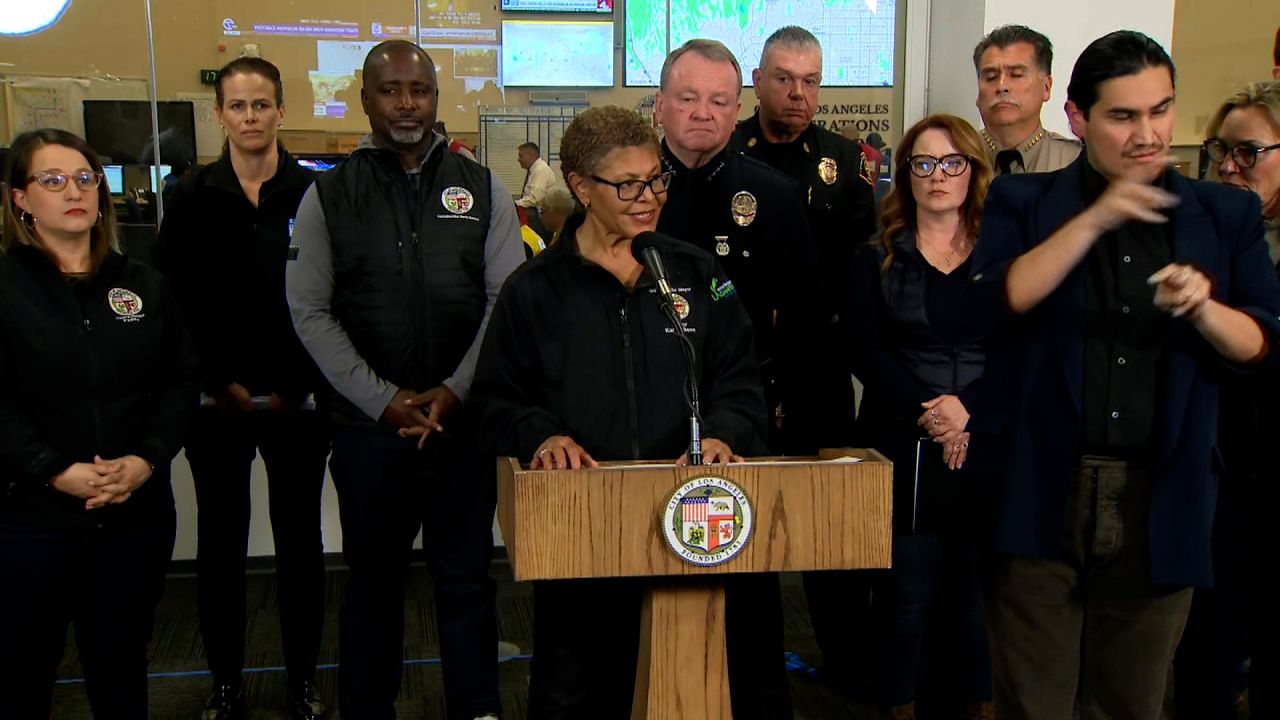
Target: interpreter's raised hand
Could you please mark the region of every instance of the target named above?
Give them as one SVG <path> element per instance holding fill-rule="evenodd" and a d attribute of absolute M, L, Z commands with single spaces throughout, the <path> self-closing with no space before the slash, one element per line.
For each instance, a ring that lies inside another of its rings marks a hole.
<path fill-rule="evenodd" d="M 417 408 L 425 415 L 426 421 L 425 425 L 400 429 L 400 435 L 406 437 L 418 436 L 418 447 L 422 449 L 428 436 L 433 432 L 445 433 L 443 422 L 461 402 L 455 393 L 448 386 L 441 385 L 420 394 L 415 395 L 406 402 L 408 406 Z"/>
<path fill-rule="evenodd" d="M 60 473 L 49 480 L 49 485 L 57 491 L 85 500 L 95 498 L 102 494 L 101 490 L 93 484 L 101 480 L 104 476 L 98 470 L 96 464 L 86 463 L 74 463 Z"/>
<path fill-rule="evenodd" d="M 924 410 L 917 422 L 937 443 L 952 443 L 964 432 L 971 415 L 956 395 L 945 394 L 921 404 Z"/>
<path fill-rule="evenodd" d="M 724 442 L 714 438 L 704 438 L 702 442 L 703 460 L 704 465 L 733 463 L 738 462 L 743 462 L 744 458 L 733 453 L 730 447 Z M 676 461 L 676 465 L 683 467 L 689 464 L 687 451 Z"/>
<path fill-rule="evenodd" d="M 136 490 L 152 476 L 152 467 L 147 461 L 137 455 L 129 455 L 116 459 L 105 459 L 99 456 L 95 456 L 94 468 L 102 477 L 90 483 L 102 493 L 98 496 L 87 500 L 85 509 L 92 509 L 109 504 L 119 504 L 127 501 Z"/>
<path fill-rule="evenodd" d="M 1208 277 L 1193 266 L 1175 263 L 1170 263 L 1148 278 L 1147 283 L 1156 287 L 1153 303 L 1174 317 L 1186 317 L 1194 321 L 1201 312 L 1211 296 L 1212 284 Z"/>
<path fill-rule="evenodd" d="M 1096 232 L 1100 235 L 1131 221 L 1159 224 L 1168 222 L 1168 218 L 1162 211 L 1175 207 L 1179 202 L 1178 196 L 1154 185 L 1138 176 L 1132 175 L 1112 178 L 1104 192 L 1085 212 Z M 1160 166 L 1165 167 L 1169 158 L 1166 154 Z"/>
<path fill-rule="evenodd" d="M 530 469 L 579 469 L 584 466 L 591 468 L 599 467 L 598 463 L 579 445 L 571 437 L 564 435 L 556 435 L 547 438 L 538 448 L 530 463 Z"/>

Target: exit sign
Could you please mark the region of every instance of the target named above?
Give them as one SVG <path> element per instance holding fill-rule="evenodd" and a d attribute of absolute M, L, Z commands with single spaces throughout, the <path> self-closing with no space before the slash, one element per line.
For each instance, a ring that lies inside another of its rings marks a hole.
<path fill-rule="evenodd" d="M 216 69 L 200 69 L 200 83 L 206 85 L 213 85 L 217 83 L 217 77 L 220 71 Z"/>

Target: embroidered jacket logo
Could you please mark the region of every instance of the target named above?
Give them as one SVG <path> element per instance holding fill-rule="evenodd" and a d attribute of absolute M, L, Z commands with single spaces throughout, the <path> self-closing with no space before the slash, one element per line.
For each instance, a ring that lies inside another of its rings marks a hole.
<path fill-rule="evenodd" d="M 713 277 L 710 282 L 710 290 L 713 301 L 718 301 L 734 295 L 736 290 L 732 282 L 726 279 L 723 283 L 720 283 L 717 278 Z"/>

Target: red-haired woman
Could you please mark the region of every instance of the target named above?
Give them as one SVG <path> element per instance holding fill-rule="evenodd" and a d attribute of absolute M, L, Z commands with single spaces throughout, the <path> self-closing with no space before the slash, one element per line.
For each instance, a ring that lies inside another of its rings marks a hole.
<path fill-rule="evenodd" d="M 972 532 L 963 500 L 974 494 L 965 466 L 970 435 L 969 423 L 984 365 L 984 346 L 999 304 L 999 295 L 970 281 L 970 258 L 979 229 L 984 198 L 992 176 L 979 136 L 968 123 L 951 115 L 933 115 L 916 124 L 903 136 L 894 165 L 894 188 L 885 199 L 882 216 L 885 227 L 879 241 L 864 247 L 856 257 L 852 287 L 855 300 L 850 317 L 854 371 L 866 388 L 857 422 L 858 443 L 882 450 L 894 463 L 894 524 L 893 565 L 876 588 L 873 613 L 879 629 L 879 656 L 876 666 L 876 698 L 888 718 L 914 718 L 915 692 L 926 614 L 948 626 L 947 665 L 942 679 L 957 686 L 949 689 L 964 705 L 965 718 L 985 718 L 991 713 L 991 684 Z"/>

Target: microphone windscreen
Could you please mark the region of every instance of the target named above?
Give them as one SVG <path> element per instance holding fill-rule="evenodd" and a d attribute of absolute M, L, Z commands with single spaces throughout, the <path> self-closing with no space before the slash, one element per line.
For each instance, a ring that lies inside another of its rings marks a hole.
<path fill-rule="evenodd" d="M 650 231 L 645 231 L 635 235 L 632 239 L 630 249 L 634 259 L 641 264 L 645 264 L 644 251 L 650 248 L 655 248 L 657 239 L 660 237 L 658 233 Z"/>

